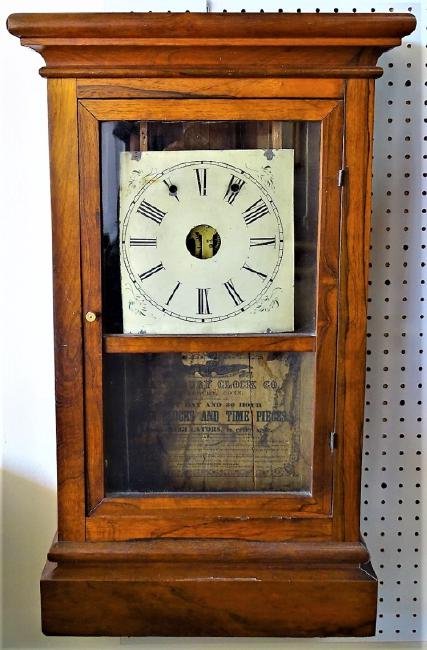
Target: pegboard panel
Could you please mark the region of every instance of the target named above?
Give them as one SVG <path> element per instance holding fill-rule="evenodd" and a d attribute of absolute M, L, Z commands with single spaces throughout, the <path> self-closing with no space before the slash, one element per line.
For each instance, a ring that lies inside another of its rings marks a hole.
<path fill-rule="evenodd" d="M 384 68 L 384 76 L 376 82 L 373 202 L 373 216 L 369 302 L 366 400 L 363 463 L 361 530 L 370 551 L 379 582 L 378 619 L 376 641 L 416 641 L 427 640 L 422 628 L 421 521 L 422 512 L 423 424 L 423 338 L 425 328 L 426 200 L 426 82 L 426 8 L 419 3 L 351 2 L 269 2 L 254 0 L 239 3 L 209 0 L 210 11 L 393 12 L 412 12 L 418 17 L 417 31 L 406 39 L 401 47 L 382 56 L 380 63 Z"/>
<path fill-rule="evenodd" d="M 370 550 L 380 583 L 378 610 L 377 637 L 386 640 L 423 640 L 422 607 L 421 541 L 423 442 L 423 355 L 426 243 L 425 196 L 427 167 L 425 161 L 425 88 L 426 35 L 422 23 L 421 6 L 412 5 L 419 21 L 417 32 L 406 39 L 402 47 L 383 56 L 384 75 L 377 87 L 375 120 L 373 219 L 369 306 L 364 456 L 362 471 L 362 532 Z M 396 11 L 408 9 L 411 5 L 389 6 Z"/>

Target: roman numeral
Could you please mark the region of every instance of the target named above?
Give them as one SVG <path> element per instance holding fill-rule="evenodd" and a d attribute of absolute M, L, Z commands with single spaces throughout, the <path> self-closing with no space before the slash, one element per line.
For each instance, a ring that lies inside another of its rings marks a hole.
<path fill-rule="evenodd" d="M 137 209 L 137 212 L 146 217 L 152 220 L 159 225 L 160 225 L 162 221 L 166 214 L 167 213 L 158 208 L 143 200 Z"/>
<path fill-rule="evenodd" d="M 242 299 L 236 290 L 231 280 L 230 278 L 230 280 L 224 283 L 224 285 L 234 302 L 236 306 L 242 303 L 243 301 Z"/>
<path fill-rule="evenodd" d="M 169 298 L 166 303 L 166 305 L 169 305 L 170 302 L 174 296 L 176 292 L 181 284 L 179 281 L 178 281 Z"/>
<path fill-rule="evenodd" d="M 242 213 L 246 225 L 252 224 L 255 221 L 265 215 L 269 212 L 268 208 L 262 198 L 260 198 Z"/>
<path fill-rule="evenodd" d="M 130 237 L 130 246 L 156 246 L 157 244 L 157 239 L 155 238 L 151 239 L 137 238 Z"/>
<path fill-rule="evenodd" d="M 163 264 L 161 263 L 154 267 L 141 274 L 139 274 L 139 279 L 144 280 L 148 278 L 154 274 L 164 269 Z"/>
<path fill-rule="evenodd" d="M 199 287 L 198 292 L 198 313 L 201 314 L 210 314 L 208 299 L 208 290 L 210 290 L 205 288 L 201 289 Z"/>
<path fill-rule="evenodd" d="M 259 237 L 257 238 L 250 238 L 250 247 L 273 245 L 275 246 L 276 241 L 276 237 Z"/>
<path fill-rule="evenodd" d="M 245 264 L 242 268 L 251 272 L 265 279 L 266 277 L 267 279 L 267 275 L 250 267 Z"/>
<path fill-rule="evenodd" d="M 228 185 L 227 190 L 223 198 L 230 204 L 233 204 L 240 191 L 245 183 L 245 181 L 236 176 L 232 175 Z"/>
<path fill-rule="evenodd" d="M 200 196 L 206 196 L 207 194 L 207 169 L 205 168 L 197 168 L 195 171 L 196 175 L 199 193 Z"/>

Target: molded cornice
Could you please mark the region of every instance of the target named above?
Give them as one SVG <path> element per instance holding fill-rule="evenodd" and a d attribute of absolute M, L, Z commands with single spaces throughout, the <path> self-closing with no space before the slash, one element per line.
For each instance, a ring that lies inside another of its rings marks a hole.
<path fill-rule="evenodd" d="M 45 77 L 224 77 L 378 77 L 383 72 L 376 64 L 379 56 L 385 51 L 400 44 L 402 37 L 415 29 L 416 20 L 411 14 L 348 14 L 222 13 L 218 14 L 184 13 L 129 13 L 41 14 L 14 14 L 9 17 L 7 25 L 10 32 L 21 38 L 21 44 L 38 51 L 47 63 L 40 72 Z"/>

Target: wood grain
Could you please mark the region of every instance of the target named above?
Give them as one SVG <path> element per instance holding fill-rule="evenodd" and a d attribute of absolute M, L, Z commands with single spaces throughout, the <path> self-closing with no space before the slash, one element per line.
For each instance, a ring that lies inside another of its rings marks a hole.
<path fill-rule="evenodd" d="M 331 519 L 324 517 L 303 518 L 293 517 L 293 513 L 276 517 L 268 516 L 251 516 L 246 514 L 219 514 L 211 509 L 206 514 L 182 511 L 182 516 L 170 514 L 147 516 L 101 516 L 92 516 L 88 518 L 86 527 L 87 541 L 126 541 L 130 540 L 170 538 L 175 539 L 187 538 L 204 539 L 232 539 L 270 541 L 305 540 L 324 540 L 331 539 L 332 527 Z"/>
<path fill-rule="evenodd" d="M 89 544 L 72 542 L 54 542 L 48 554 L 48 561 L 61 563 L 76 562 L 96 562 L 119 563 L 146 562 L 213 562 L 217 561 L 234 563 L 238 557 L 239 563 L 256 562 L 289 563 L 293 566 L 321 563 L 346 564 L 361 564 L 369 561 L 369 554 L 363 543 L 350 543 L 329 541 L 319 542 L 256 542 L 241 540 L 201 540 L 187 539 L 177 540 L 162 539 L 125 542 L 93 542 Z"/>
<path fill-rule="evenodd" d="M 326 46 L 338 47 L 344 44 L 350 47 L 359 46 L 369 47 L 379 45 L 379 37 L 354 37 L 347 35 L 344 42 L 342 37 L 329 36 L 325 37 L 312 37 L 309 42 L 306 36 L 269 37 L 265 36 L 261 38 L 251 37 L 251 48 L 281 47 Z M 140 36 L 112 38 L 108 42 L 114 47 L 124 47 L 128 46 L 133 48 L 157 46 L 165 50 L 170 47 L 179 48 L 206 48 L 206 38 L 191 36 L 184 37 L 173 35 L 165 37 L 157 37 L 154 42 L 151 36 L 146 37 Z M 86 37 L 74 36 L 70 38 L 44 37 L 22 38 L 22 45 L 42 48 L 44 45 L 58 47 L 72 44 L 76 46 L 105 46 L 105 38 L 90 37 L 90 43 Z M 248 45 L 247 37 L 233 37 L 211 36 L 208 42 L 210 47 L 218 48 L 223 47 L 241 48 Z M 399 39 L 395 37 L 381 37 L 381 44 L 386 47 L 392 47 L 399 44 Z"/>
<path fill-rule="evenodd" d="M 155 563 L 143 564 L 119 563 L 115 565 L 76 563 L 59 565 L 47 563 L 42 577 L 41 590 L 43 629 L 46 634 L 120 636 L 136 635 L 187 636 L 363 636 L 375 633 L 376 583 L 368 566 L 329 564 L 293 568 L 289 563 L 248 563 L 241 565 L 217 563 Z"/>
<path fill-rule="evenodd" d="M 372 153 L 373 111 L 374 89 L 373 83 L 352 80 L 347 83 L 346 102 L 346 134 L 344 146 L 345 164 L 348 176 L 343 191 L 341 234 L 340 302 L 338 344 L 338 353 L 341 361 L 338 367 L 336 401 L 336 427 L 339 443 L 339 463 L 335 486 L 336 504 L 336 534 L 349 541 L 359 539 L 361 461 L 364 403 L 366 343 L 366 320 L 367 286 L 371 213 Z"/>
<path fill-rule="evenodd" d="M 232 100 L 212 99 L 208 101 L 187 99 L 180 102 L 172 99 L 154 100 L 139 100 L 131 99 L 109 100 L 81 100 L 81 105 L 87 109 L 98 120 L 232 120 L 307 120 L 316 121 L 324 119 L 336 106 L 336 100 L 300 100 L 296 99 L 288 100 L 250 99 Z"/>
<path fill-rule="evenodd" d="M 191 79 L 181 78 L 125 79 L 79 79 L 77 83 L 77 92 L 79 97 L 83 99 L 108 98 L 112 99 L 123 98 L 195 98 L 199 97 L 214 98 L 250 98 L 255 96 L 261 98 L 299 98 L 304 97 L 329 98 L 341 98 L 344 93 L 344 81 L 337 79 L 325 79 L 321 81 L 313 79 L 282 79 L 272 78 L 264 79 L 255 77 L 246 79 L 213 78 L 209 79 L 196 77 Z"/>
<path fill-rule="evenodd" d="M 322 494 L 324 511 L 332 511 L 332 487 L 333 451 L 330 446 L 330 435 L 334 428 L 335 410 L 334 406 L 335 378 L 337 359 L 336 341 L 337 337 L 337 308 L 338 304 L 340 191 L 337 184 L 338 172 L 342 164 L 343 107 L 341 102 L 337 102 L 335 108 L 322 123 L 319 198 L 318 238 L 317 253 L 316 329 L 317 339 L 315 398 L 316 402 L 314 428 L 315 432 L 313 460 L 313 493 Z"/>
<path fill-rule="evenodd" d="M 41 72 L 46 76 L 101 77 L 133 77 L 250 76 L 319 77 L 378 76 L 382 70 L 375 65 L 380 52 L 399 44 L 402 34 L 409 33 L 415 25 L 415 19 L 407 14 L 329 14 L 188 14 L 107 14 L 14 14 L 8 18 L 8 31 L 21 37 L 22 44 L 34 49 L 44 56 L 46 67 Z"/>
<path fill-rule="evenodd" d="M 64 76 L 68 71 L 76 77 L 116 77 L 120 68 L 127 71 L 118 76 L 145 77 L 212 76 L 216 70 L 216 76 L 253 76 L 306 77 L 323 76 L 327 78 L 352 76 L 379 77 L 382 69 L 375 66 L 379 49 L 386 50 L 401 44 L 399 38 L 362 39 L 316 38 L 257 39 L 251 38 L 234 39 L 192 38 L 182 39 L 173 36 L 166 40 L 143 39 L 137 38 L 129 39 L 121 38 L 109 40 L 92 38 L 49 39 L 21 38 L 22 45 L 32 48 L 43 56 L 47 65 L 40 73 L 45 76 Z M 319 66 L 319 50 L 322 50 L 322 61 Z"/>
<path fill-rule="evenodd" d="M 49 129 L 53 252 L 53 271 L 55 350 L 55 378 L 58 476 L 58 517 L 59 539 L 84 540 L 85 495 L 84 489 L 84 429 L 81 320 L 80 265 L 79 180 L 77 138 L 76 85 L 72 80 L 51 80 L 48 85 Z"/>
<path fill-rule="evenodd" d="M 209 336 L 182 336 L 178 337 L 162 336 L 113 335 L 105 335 L 104 340 L 104 348 L 107 353 L 129 353 L 192 352 L 245 352 L 256 351 L 261 352 L 284 351 L 307 352 L 316 350 L 316 335 L 260 336 L 246 336 L 242 335 L 230 336 L 219 336 L 213 337 Z"/>
<path fill-rule="evenodd" d="M 107 39 L 136 38 L 148 33 L 151 39 L 171 38 L 171 34 L 181 38 L 228 38 L 303 38 L 307 41 L 316 38 L 328 38 L 345 40 L 354 38 L 369 39 L 399 38 L 413 30 L 415 26 L 415 19 L 411 14 L 351 13 L 328 14 L 280 13 L 247 14 L 195 13 L 86 13 L 57 13 L 13 14 L 9 16 L 7 23 L 8 30 L 16 36 L 30 38 L 103 38 Z"/>
<path fill-rule="evenodd" d="M 229 539 L 266 540 L 331 539 L 332 519 L 321 511 L 321 505 L 315 497 L 306 494 L 266 493 L 244 495 L 238 493 L 222 495 L 208 494 L 136 494 L 131 498 L 125 494 L 112 496 L 103 500 L 87 519 L 87 539 L 94 541 L 123 541 L 139 539 L 158 539 L 171 537 L 175 539 Z"/>
<path fill-rule="evenodd" d="M 90 155 L 93 150 L 99 151 L 99 124 L 92 114 L 79 105 L 78 118 L 79 122 L 80 186 L 81 238 L 83 315 L 92 311 L 98 316 L 92 323 L 83 318 L 84 352 L 86 439 L 86 493 L 87 499 L 86 508 L 88 512 L 98 504 L 104 495 L 103 409 L 102 346 L 102 318 L 101 251 L 100 176 L 99 157 Z"/>
<path fill-rule="evenodd" d="M 96 61 L 98 65 L 84 65 L 76 63 L 73 58 L 67 65 L 53 64 L 40 68 L 39 72 L 42 77 L 49 78 L 100 79 L 104 78 L 133 79 L 166 78 L 170 79 L 215 78 L 219 76 L 232 79 L 244 79 L 248 78 L 265 79 L 269 78 L 289 80 L 308 79 L 322 79 L 329 80 L 353 78 L 379 78 L 384 72 L 379 66 L 366 64 L 362 66 L 349 64 L 346 60 L 353 61 L 362 57 L 362 48 L 351 48 L 346 59 L 337 66 L 330 63 L 327 67 L 314 63 L 319 55 L 318 48 L 314 48 L 308 54 L 308 65 L 300 65 L 305 51 L 303 47 L 292 56 L 292 65 L 288 65 L 285 58 L 282 64 L 277 64 L 277 52 L 271 52 L 271 60 L 260 66 L 256 59 L 248 66 L 242 62 L 237 66 L 229 65 L 209 65 L 196 63 L 197 59 L 192 59 L 192 64 L 178 66 L 173 68 L 169 65 L 161 64 L 149 66 L 145 65 L 149 52 L 143 51 L 140 64 L 135 65 L 135 48 L 129 48 L 127 65 L 118 67 L 116 59 L 107 65 L 100 65 L 104 53 L 97 53 Z M 216 55 L 219 61 L 227 60 L 227 52 L 223 49 Z M 48 62 L 48 51 L 43 49 L 43 54 Z M 370 59 L 376 60 L 376 56 L 372 53 Z M 247 49 L 246 54 L 254 51 Z M 311 92 L 309 96 L 318 96 Z M 175 57 L 172 51 L 169 56 Z M 257 95 L 253 92 L 252 97 Z"/>
<path fill-rule="evenodd" d="M 135 493 L 132 499 L 125 493 L 112 494 L 103 499 L 90 516 L 94 518 L 98 517 L 137 516 L 174 516 L 181 517 L 201 514 L 205 517 L 213 513 L 219 516 L 242 517 L 242 512 L 251 517 L 257 517 L 264 518 L 270 516 L 285 518 L 290 513 L 294 518 L 315 517 L 324 518 L 329 517 L 329 513 L 322 513 L 314 496 L 306 492 L 298 493 L 270 492 L 250 494 L 237 492 L 225 495 L 216 493 L 166 493 Z"/>

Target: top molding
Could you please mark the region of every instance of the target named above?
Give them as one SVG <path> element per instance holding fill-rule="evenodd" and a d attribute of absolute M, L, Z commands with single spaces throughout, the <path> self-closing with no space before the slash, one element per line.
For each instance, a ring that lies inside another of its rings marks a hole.
<path fill-rule="evenodd" d="M 400 44 L 402 37 L 412 32 L 417 22 L 412 14 L 364 14 L 206 13 L 113 13 L 12 14 L 7 21 L 8 31 L 21 38 L 21 44 L 40 52 L 47 65 L 39 71 L 45 77 L 224 77 L 376 77 L 382 75 L 382 69 L 376 66 L 378 57 L 385 51 Z"/>

